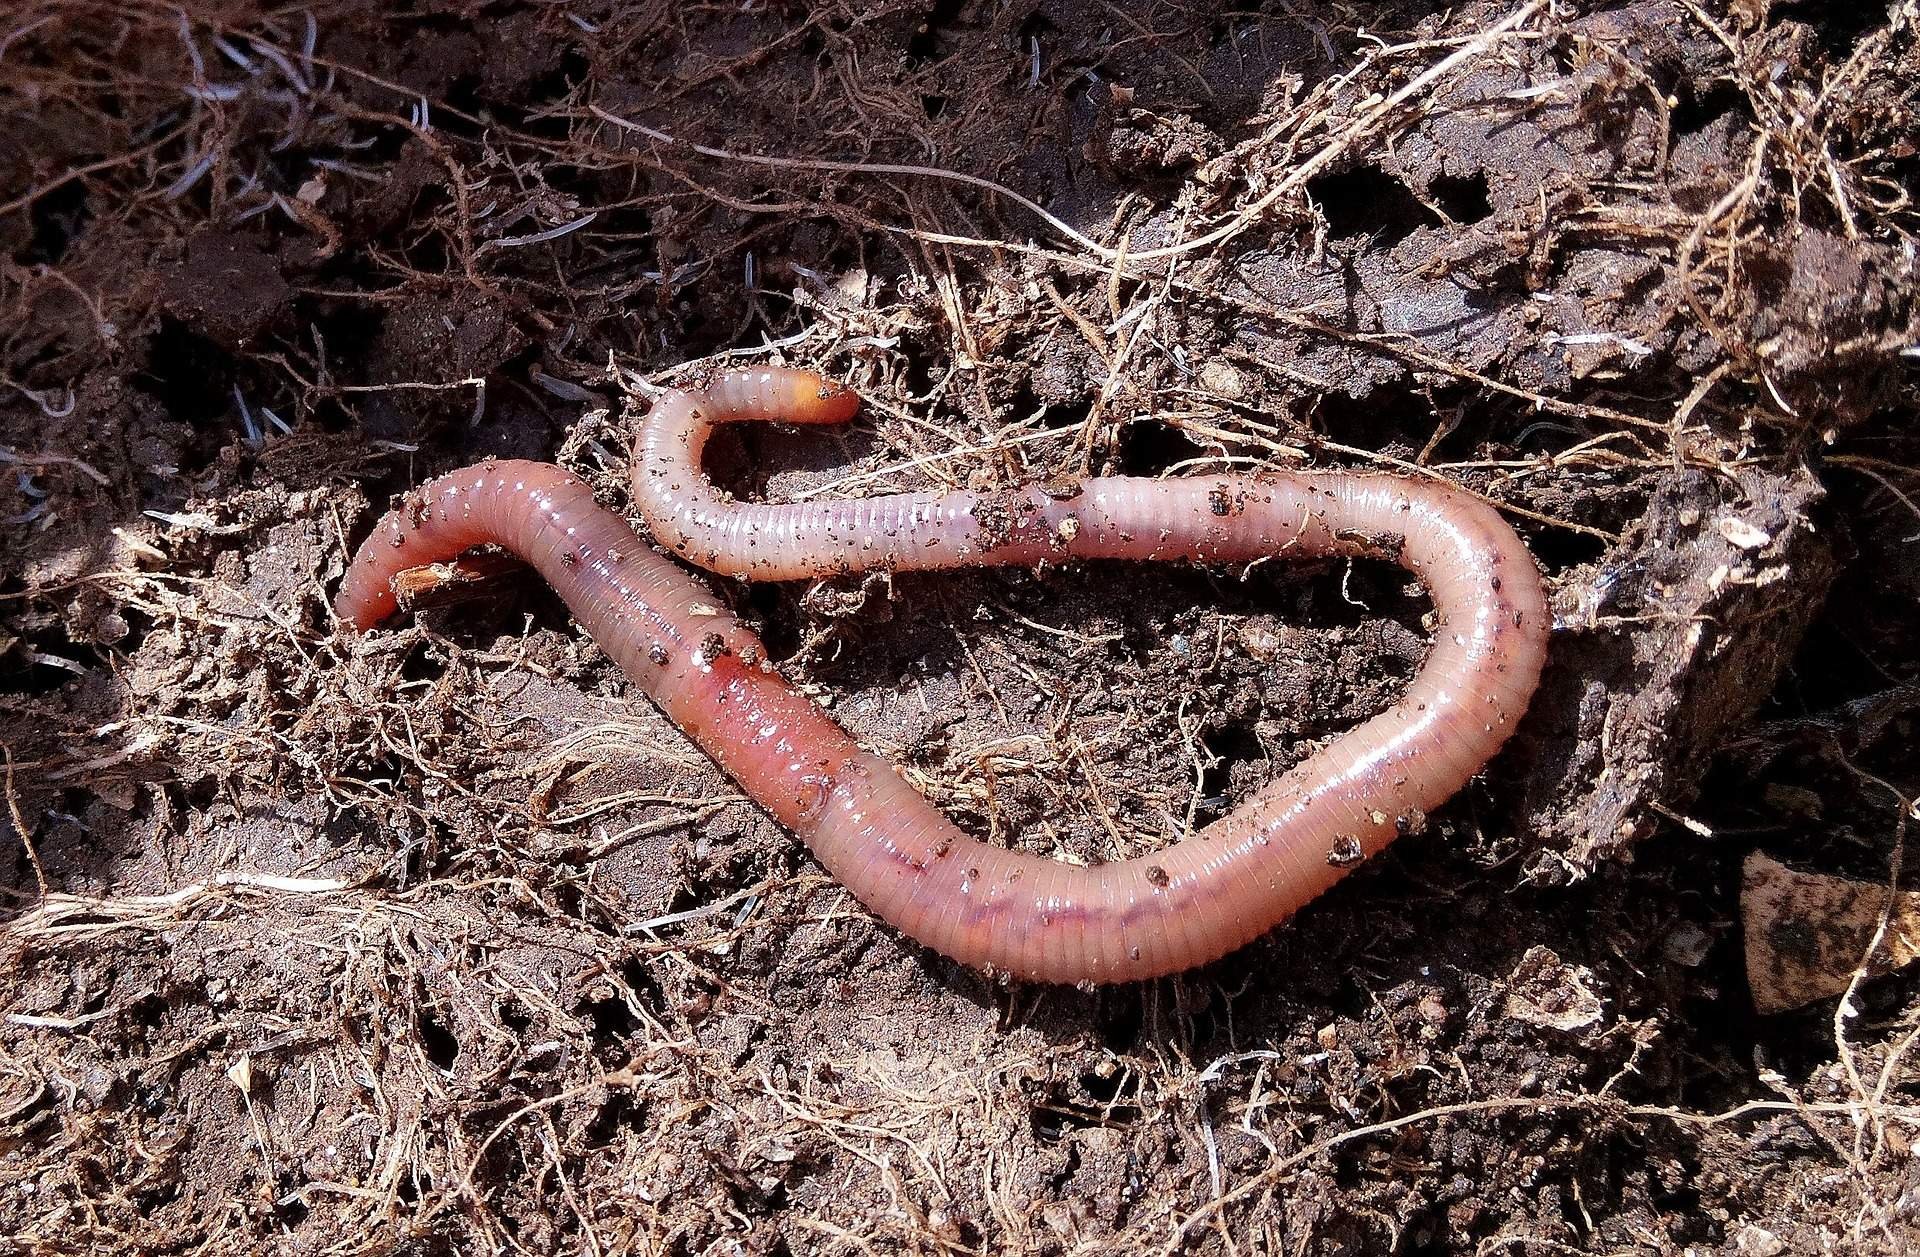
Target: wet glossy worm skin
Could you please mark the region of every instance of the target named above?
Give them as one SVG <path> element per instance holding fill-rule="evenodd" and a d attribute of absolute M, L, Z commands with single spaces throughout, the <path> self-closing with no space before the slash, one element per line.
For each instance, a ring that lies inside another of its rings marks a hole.
<path fill-rule="evenodd" d="M 1400 701 L 1307 759 L 1209 827 L 1154 855 L 1083 868 L 970 839 L 770 668 L 763 646 L 700 583 L 640 541 L 575 478 L 546 464 L 491 462 L 448 475 L 417 490 L 384 518 L 353 560 L 336 605 L 343 622 L 363 630 L 391 613 L 394 574 L 490 541 L 531 561 L 631 678 L 759 803 L 807 842 L 823 865 L 874 912 L 924 944 L 965 962 L 1047 982 L 1120 981 L 1175 972 L 1221 956 L 1273 928 L 1458 790 L 1503 744 L 1534 693 L 1549 626 L 1537 567 L 1519 539 L 1485 503 L 1433 483 L 1370 474 L 1282 474 L 1161 480 L 1106 478 L 993 494 L 917 494 L 784 506 L 729 502 L 701 473 L 699 459 L 713 423 L 756 419 L 829 424 L 852 417 L 854 396 L 808 372 L 773 370 L 720 375 L 701 390 L 670 393 L 649 414 L 635 457 L 636 502 L 658 538 L 694 562 L 736 575 L 783 580 L 879 568 L 902 570 L 1092 558 L 1246 561 L 1268 556 L 1366 556 L 1397 561 L 1427 584 L 1436 610 L 1436 645 Z"/>

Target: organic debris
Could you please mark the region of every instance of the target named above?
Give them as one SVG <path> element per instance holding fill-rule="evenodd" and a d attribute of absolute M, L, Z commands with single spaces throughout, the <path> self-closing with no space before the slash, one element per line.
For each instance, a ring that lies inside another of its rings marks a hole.
<path fill-rule="evenodd" d="M 1755 1007 L 1762 1013 L 1777 1013 L 1843 994 L 1860 979 L 1905 968 L 1920 954 L 1920 892 L 1892 891 L 1883 885 L 1797 871 L 1757 851 L 1745 860 L 1741 901 L 1747 973 Z"/>

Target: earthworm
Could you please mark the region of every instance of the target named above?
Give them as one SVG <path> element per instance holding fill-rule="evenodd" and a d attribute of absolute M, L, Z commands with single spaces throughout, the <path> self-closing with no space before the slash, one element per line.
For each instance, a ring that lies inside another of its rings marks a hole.
<path fill-rule="evenodd" d="M 1521 541 L 1488 504 L 1436 482 L 1369 473 L 1275 473 L 1165 479 L 1105 477 L 990 493 L 917 493 L 791 505 L 739 504 L 722 497 L 698 465 L 713 424 L 747 419 L 830 425 L 852 418 L 856 396 L 808 371 L 771 370 L 728 373 L 659 400 L 645 422 L 633 461 L 637 504 L 657 539 L 684 557 L 724 573 L 781 581 L 876 569 L 909 570 L 1083 559 L 1242 561 L 1358 557 L 1396 560 L 1428 586 L 1437 627 L 1428 659 L 1397 702 L 1295 766 L 1209 826 L 1155 854 L 1086 867 L 993 846 L 967 836 L 774 670 L 762 642 L 691 575 L 644 543 L 577 478 L 551 465 L 493 460 L 438 478 L 401 500 L 354 556 L 335 606 L 343 623 L 363 631 L 393 612 L 392 577 L 482 543 L 499 544 L 534 565 L 625 673 L 757 802 L 807 843 L 822 865 L 877 915 L 929 947 L 971 965 L 1047 982 L 1117 982 L 1176 972 L 1220 957 L 1272 929 L 1446 800 L 1499 750 L 1530 701 L 1543 665 L 1549 622 L 1538 568 Z"/>

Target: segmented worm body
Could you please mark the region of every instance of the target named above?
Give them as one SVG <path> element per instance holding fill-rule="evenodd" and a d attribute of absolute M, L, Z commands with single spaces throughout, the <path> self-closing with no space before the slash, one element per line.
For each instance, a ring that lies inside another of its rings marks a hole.
<path fill-rule="evenodd" d="M 1313 755 L 1206 828 L 1156 854 L 1085 868 L 972 840 L 774 671 L 759 640 L 700 583 L 640 540 L 576 478 L 548 464 L 496 461 L 452 473 L 414 491 L 380 522 L 351 564 L 336 605 L 342 621 L 363 631 L 393 612 L 392 576 L 485 542 L 502 545 L 534 565 L 623 670 L 756 801 L 805 840 L 822 864 L 875 913 L 924 944 L 964 962 L 1046 982 L 1123 981 L 1174 972 L 1214 959 L 1272 929 L 1457 791 L 1503 745 L 1536 689 L 1549 626 L 1538 569 L 1521 542 L 1487 504 L 1438 484 L 1369 473 L 1281 474 L 1154 480 L 1118 476 L 995 493 L 920 493 L 792 505 L 737 504 L 716 491 L 698 465 L 713 424 L 737 420 L 844 423 L 858 406 L 854 395 L 806 371 L 733 372 L 659 401 L 644 426 L 634 462 L 637 505 L 657 538 L 691 561 L 731 575 L 786 580 L 876 569 L 927 569 L 1082 559 L 1248 561 L 1278 554 L 1303 558 L 1363 556 L 1397 561 L 1427 584 L 1435 607 L 1436 639 L 1427 661 L 1398 702 Z"/>

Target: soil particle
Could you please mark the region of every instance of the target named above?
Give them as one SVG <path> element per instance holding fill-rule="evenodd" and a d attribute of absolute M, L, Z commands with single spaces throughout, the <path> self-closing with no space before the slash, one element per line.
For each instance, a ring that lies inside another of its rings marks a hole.
<path fill-rule="evenodd" d="M 1560 838 L 1569 857 L 1583 865 L 1618 853 L 1660 823 L 1660 807 L 1685 808 L 1690 792 L 1679 783 L 1695 780 L 1729 733 L 1764 701 L 1793 656 L 1807 625 L 1838 569 L 1831 543 L 1814 518 L 1825 491 L 1805 470 L 1775 475 L 1751 471 L 1726 485 L 1694 472 L 1662 477 L 1642 517 L 1605 556 L 1564 583 L 1555 609 L 1564 631 L 1557 635 L 1553 666 L 1526 720 L 1531 729 L 1560 729 L 1534 743 L 1561 749 L 1534 762 L 1527 806 L 1535 827 Z M 1733 529 L 1735 536 L 1766 538 L 1758 548 L 1743 548 L 1714 523 L 1732 519 L 1753 530 Z M 1609 628 L 1627 621 L 1644 626 L 1644 632 L 1624 637 Z"/>
<path fill-rule="evenodd" d="M 1163 116 L 1140 108 L 1115 108 L 1105 125 L 1096 124 L 1089 157 L 1114 179 L 1163 177 L 1189 171 L 1223 152 L 1224 142 L 1203 124 L 1182 112 Z"/>
<path fill-rule="evenodd" d="M 1742 341 L 1765 362 L 1769 375 L 1804 417 L 1837 424 L 1854 423 L 1885 405 L 1900 387 L 1895 375 L 1874 369 L 1889 343 L 1920 338 L 1920 261 L 1910 249 L 1851 240 L 1839 235 L 1809 230 L 1801 232 L 1787 248 L 1766 247 L 1747 258 L 1746 308 L 1737 315 L 1745 324 Z"/>
<path fill-rule="evenodd" d="M 238 350 L 249 347 L 274 320 L 287 311 L 293 292 L 273 260 L 253 239 L 220 230 L 204 230 L 187 239 L 184 258 L 167 283 L 163 296 L 164 308 L 225 349 Z"/>

